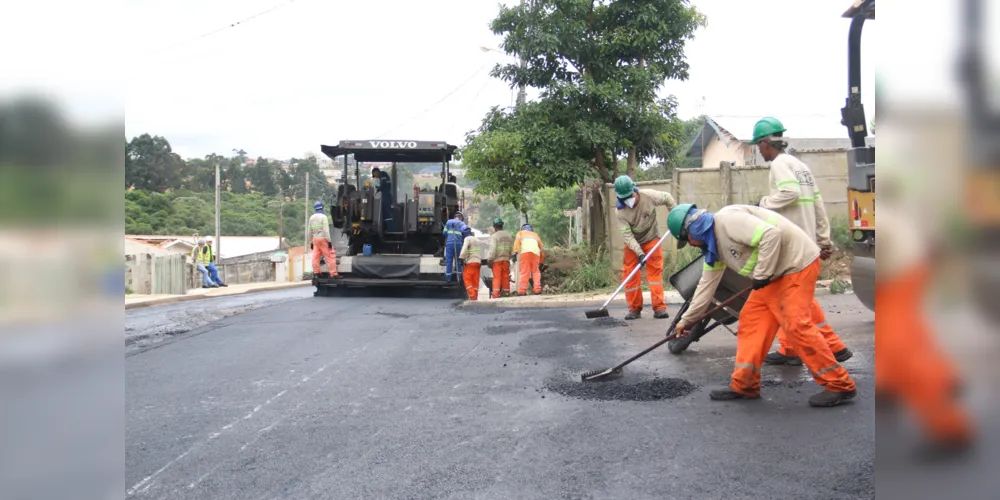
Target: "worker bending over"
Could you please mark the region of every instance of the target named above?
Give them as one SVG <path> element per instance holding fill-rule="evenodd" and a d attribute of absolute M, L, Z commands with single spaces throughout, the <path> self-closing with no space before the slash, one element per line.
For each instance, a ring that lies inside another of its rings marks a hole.
<path fill-rule="evenodd" d="M 462 282 L 462 263 L 459 257 L 462 249 L 463 241 L 463 234 L 468 227 L 464 221 L 464 216 L 461 211 L 456 211 L 451 219 L 446 222 L 443 232 L 445 239 L 446 282 L 452 281 L 453 270 L 457 274 L 458 282 Z"/>
<path fill-rule="evenodd" d="M 827 407 L 837 405 L 856 396 L 855 382 L 837 360 L 812 321 L 811 309 L 820 268 L 820 249 L 802 229 L 773 211 L 748 205 L 727 206 L 713 214 L 688 203 L 675 206 L 668 216 L 668 227 L 681 248 L 688 242 L 701 249 L 704 260 L 703 273 L 688 309 L 675 327 L 679 335 L 687 335 L 694 321 L 708 309 L 727 267 L 752 279 L 752 291 L 740 313 L 735 367 L 729 387 L 710 391 L 712 400 L 753 399 L 760 397 L 761 363 L 780 326 L 785 327 L 789 343 L 799 353 L 815 380 L 824 390 L 808 399 L 811 406 Z"/>
<path fill-rule="evenodd" d="M 335 252 L 330 238 L 329 221 L 328 217 L 324 214 L 324 205 L 320 200 L 314 203 L 314 214 L 310 216 L 308 223 L 312 240 L 310 245 L 312 252 L 312 267 L 314 275 L 321 276 L 338 277 Z M 325 261 L 329 271 L 325 273 L 321 272 L 321 256 Z"/>
<path fill-rule="evenodd" d="M 754 128 L 752 141 L 758 148 L 764 160 L 770 162 L 769 175 L 770 193 L 759 201 L 760 207 L 775 211 L 805 231 L 819 245 L 821 260 L 828 260 L 833 253 L 834 246 L 830 238 L 830 225 L 820 191 L 808 166 L 795 157 L 785 152 L 789 142 L 782 136 L 786 129 L 776 118 L 766 117 L 757 122 Z M 829 325 L 823 311 L 818 302 L 814 300 L 811 306 L 812 319 L 839 362 L 849 360 L 853 354 Z M 802 363 L 796 352 L 789 345 L 784 329 L 779 329 L 777 336 L 779 347 L 777 351 L 769 353 L 765 359 L 765 363 L 775 365 L 785 364 L 798 365 Z"/>
<path fill-rule="evenodd" d="M 478 300 L 478 296 L 481 271 L 481 263 L 485 256 L 486 245 L 473 235 L 471 228 L 467 227 L 463 234 L 464 240 L 461 252 L 459 257 L 464 263 L 464 269 L 463 274 L 469 300 L 474 301 Z"/>
<path fill-rule="evenodd" d="M 534 294 L 540 294 L 542 289 L 540 265 L 544 262 L 544 252 L 541 238 L 534 232 L 530 224 L 524 224 L 516 235 L 513 247 L 513 257 L 515 261 L 520 257 L 518 285 L 517 295 L 527 295 L 527 289 L 529 278 L 533 283 L 533 290 Z"/>
<path fill-rule="evenodd" d="M 500 218 L 495 218 L 493 222 L 494 233 L 490 236 L 487 257 L 492 268 L 493 279 L 492 292 L 492 298 L 498 298 L 510 294 L 510 261 L 513 250 L 514 238 L 510 233 L 504 230 L 504 221 Z"/>
<path fill-rule="evenodd" d="M 615 190 L 617 198 L 617 218 L 625 244 L 623 268 L 623 276 L 627 276 L 638 266 L 645 267 L 646 275 L 650 290 L 654 318 L 661 319 L 668 318 L 662 281 L 663 267 L 663 255 L 661 250 L 650 253 L 660 238 L 656 215 L 656 206 L 665 206 L 669 210 L 675 207 L 675 201 L 669 193 L 652 190 L 639 190 L 629 176 L 623 175 L 615 179 Z M 629 310 L 624 319 L 631 320 L 640 318 L 643 306 L 640 270 L 624 285 Z"/>

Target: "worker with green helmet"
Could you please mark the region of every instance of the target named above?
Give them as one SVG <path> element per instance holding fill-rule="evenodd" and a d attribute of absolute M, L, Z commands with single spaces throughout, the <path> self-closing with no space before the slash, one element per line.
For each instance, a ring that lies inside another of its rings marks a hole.
<path fill-rule="evenodd" d="M 687 309 L 674 329 L 681 336 L 688 335 L 695 320 L 708 309 L 727 268 L 751 279 L 752 290 L 740 312 L 735 365 L 729 386 L 710 391 L 712 400 L 754 399 L 760 397 L 761 367 L 766 349 L 771 345 L 780 326 L 785 324 L 790 344 L 798 350 L 815 380 L 824 390 L 809 399 L 809 405 L 823 407 L 835 406 L 856 396 L 855 383 L 846 370 L 836 359 L 813 321 L 810 309 L 820 268 L 819 249 L 810 235 L 789 220 L 768 209 L 749 205 L 730 205 L 713 214 L 692 204 L 675 206 L 668 216 L 668 229 L 677 240 L 679 249 L 689 243 L 702 251 L 704 261 L 702 275 Z"/>
<path fill-rule="evenodd" d="M 487 260 L 492 269 L 493 281 L 491 294 L 492 298 L 499 298 L 510 294 L 510 262 L 513 250 L 514 238 L 510 233 L 504 230 L 504 221 L 498 217 L 493 220 L 494 233 L 490 236 L 487 254 Z"/>
<path fill-rule="evenodd" d="M 617 202 L 617 219 L 625 245 L 624 251 L 623 276 L 627 276 L 638 266 L 645 269 L 655 319 L 664 319 L 669 317 L 665 301 L 662 281 L 663 265 L 663 255 L 660 249 L 650 253 L 660 238 L 655 207 L 664 206 L 669 210 L 675 207 L 675 201 L 670 193 L 647 189 L 639 189 L 628 175 L 623 175 L 615 179 L 614 186 Z M 640 318 L 643 307 L 643 301 L 640 272 L 634 275 L 625 285 L 625 292 L 629 310 L 624 319 L 631 320 Z"/>
<path fill-rule="evenodd" d="M 753 144 L 758 147 L 761 155 L 769 164 L 769 194 L 760 199 L 759 206 L 777 212 L 805 231 L 814 240 L 821 250 L 821 259 L 826 260 L 832 256 L 834 248 L 830 234 L 830 225 L 822 196 L 813 174 L 807 165 L 797 158 L 787 153 L 788 142 L 784 135 L 786 128 L 776 117 L 764 117 L 756 123 L 753 130 Z M 814 300 L 811 307 L 813 320 L 819 327 L 821 333 L 838 360 L 842 363 L 854 355 L 829 325 L 823 311 L 818 302 Z M 779 346 L 777 350 L 768 354 L 764 363 L 775 365 L 787 364 L 801 365 L 801 360 L 795 351 L 791 349 L 783 328 L 777 335 Z"/>

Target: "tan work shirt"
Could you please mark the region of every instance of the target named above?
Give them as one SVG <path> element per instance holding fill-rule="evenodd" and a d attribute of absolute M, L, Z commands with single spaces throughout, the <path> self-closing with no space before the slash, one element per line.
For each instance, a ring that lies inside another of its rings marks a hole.
<path fill-rule="evenodd" d="M 464 239 L 463 246 L 459 256 L 459 258 L 467 263 L 479 263 L 484 257 L 486 248 L 486 244 L 473 235 Z"/>
<path fill-rule="evenodd" d="M 496 261 L 509 261 L 513 251 L 514 237 L 508 232 L 504 230 L 495 231 L 490 237 L 489 242 L 489 247 L 487 257 L 491 262 Z"/>
<path fill-rule="evenodd" d="M 801 161 L 788 153 L 781 153 L 771 163 L 769 173 L 770 193 L 761 199 L 760 207 L 775 211 L 801 228 L 822 248 L 832 248 L 833 244 L 830 238 L 830 227 L 827 213 L 820 192 L 810 169 Z"/>
<path fill-rule="evenodd" d="M 310 216 L 308 224 L 310 232 L 312 238 L 321 238 L 330 240 L 329 221 L 325 214 L 317 212 Z"/>
<path fill-rule="evenodd" d="M 770 210 L 746 205 L 732 205 L 723 208 L 714 214 L 714 228 L 718 257 L 714 267 L 706 265 L 688 309 L 683 316 L 681 322 L 688 325 L 707 310 L 727 267 L 753 279 L 774 279 L 804 270 L 819 257 L 820 249 L 807 233 L 789 220 Z"/>
<path fill-rule="evenodd" d="M 645 189 L 639 189 L 638 197 L 634 207 L 625 207 L 617 210 L 617 218 L 625 245 L 638 255 L 644 254 L 641 245 L 661 238 L 656 218 L 655 207 L 664 205 L 668 211 L 675 207 L 675 201 L 670 193 Z"/>

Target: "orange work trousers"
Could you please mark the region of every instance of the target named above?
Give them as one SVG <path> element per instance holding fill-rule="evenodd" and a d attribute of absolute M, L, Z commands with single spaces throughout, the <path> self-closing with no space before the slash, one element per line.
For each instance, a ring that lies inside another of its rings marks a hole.
<path fill-rule="evenodd" d="M 318 276 L 321 271 L 321 266 L 320 262 L 321 256 L 325 260 L 330 276 L 337 276 L 336 258 L 334 249 L 330 246 L 325 238 L 319 237 L 313 237 L 312 242 L 313 247 L 312 252 L 312 263 L 313 273 Z"/>
<path fill-rule="evenodd" d="M 492 265 L 493 280 L 492 287 L 492 298 L 499 298 L 502 292 L 510 293 L 510 260 L 497 260 Z"/>
<path fill-rule="evenodd" d="M 844 343 L 829 325 L 822 309 L 817 300 L 814 299 L 811 306 L 811 317 L 813 322 L 817 327 L 832 352 L 836 353 L 846 348 Z M 778 352 L 787 356 L 798 356 L 790 346 L 783 328 L 778 330 L 777 337 L 779 344 Z"/>
<path fill-rule="evenodd" d="M 518 292 L 521 296 L 527 294 L 527 288 L 529 279 L 533 280 L 533 292 L 538 295 L 542 289 L 541 285 L 540 258 L 537 254 L 525 252 L 519 255 L 520 262 L 519 267 Z"/>
<path fill-rule="evenodd" d="M 667 308 L 664 298 L 664 290 L 662 282 L 663 266 L 663 255 L 659 248 L 654 253 L 649 253 L 658 241 L 654 240 L 640 245 L 649 258 L 644 269 L 650 289 L 652 306 L 654 311 L 661 311 Z M 629 310 L 640 312 L 643 308 L 643 298 L 641 286 L 641 278 L 642 270 L 633 276 L 625 285 L 625 293 L 628 304 Z M 639 264 L 639 256 L 627 246 L 624 251 L 623 277 L 632 272 Z"/>
<path fill-rule="evenodd" d="M 820 270 L 820 261 L 818 257 L 813 263 L 800 272 L 783 276 L 771 282 L 768 286 L 752 292 L 740 313 L 735 366 L 730 387 L 735 391 L 754 398 L 760 394 L 761 365 L 780 326 L 786 331 L 790 345 L 796 350 L 818 384 L 831 392 L 846 392 L 855 390 L 855 384 L 845 368 L 836 361 L 832 352 L 812 320 L 811 305 L 814 300 L 814 289 Z"/>
<path fill-rule="evenodd" d="M 479 261 L 465 263 L 462 276 L 468 293 L 469 300 L 474 301 L 478 300 L 479 284 L 481 269 L 481 262 Z"/>
<path fill-rule="evenodd" d="M 934 440 L 940 442 L 962 442 L 970 440 L 974 432 L 972 420 L 956 399 L 954 390 L 958 382 L 958 375 L 946 355 L 938 345 L 922 312 L 922 302 L 929 277 L 928 265 L 922 264 L 900 276 L 887 279 L 879 277 L 876 283 L 876 303 L 883 316 L 882 321 L 876 323 L 875 334 L 876 390 L 898 398 L 915 416 L 921 428 Z"/>

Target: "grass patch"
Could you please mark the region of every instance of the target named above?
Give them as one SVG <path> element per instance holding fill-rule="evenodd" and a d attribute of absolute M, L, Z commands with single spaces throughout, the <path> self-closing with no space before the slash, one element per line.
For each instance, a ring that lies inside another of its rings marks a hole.
<path fill-rule="evenodd" d="M 555 248 L 547 251 L 546 262 L 550 267 L 543 280 L 550 293 L 577 293 L 604 290 L 618 285 L 616 274 L 610 263 L 608 254 L 601 248 L 594 248 L 587 245 L 580 245 L 569 249 Z"/>

